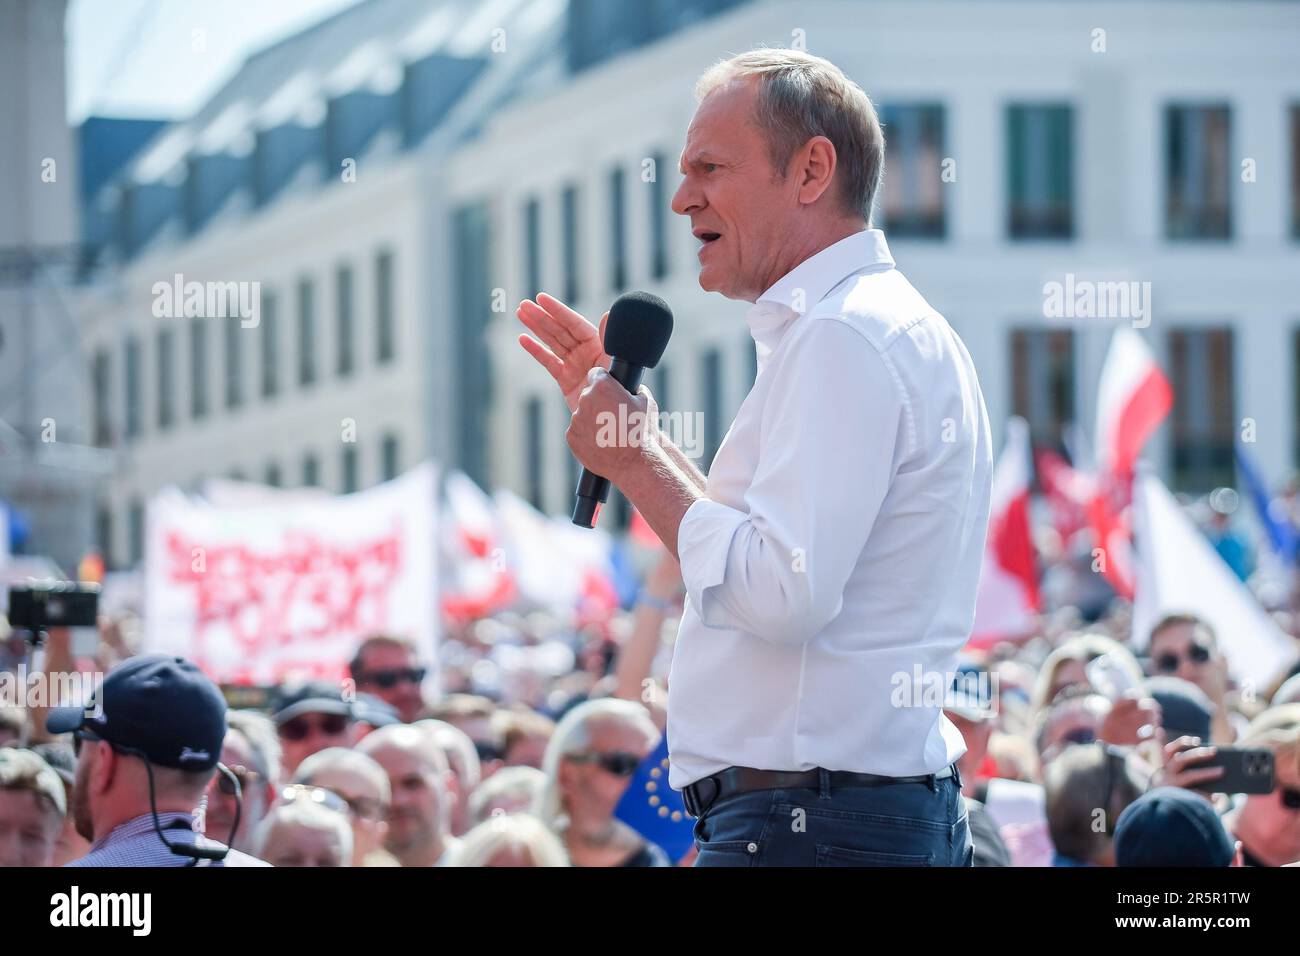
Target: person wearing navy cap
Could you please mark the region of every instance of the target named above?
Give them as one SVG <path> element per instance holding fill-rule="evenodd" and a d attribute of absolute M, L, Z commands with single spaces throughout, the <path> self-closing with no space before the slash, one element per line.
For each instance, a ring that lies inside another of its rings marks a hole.
<path fill-rule="evenodd" d="M 1207 799 L 1189 790 L 1173 787 L 1160 787 L 1147 792 L 1127 807 L 1119 816 L 1114 835 L 1115 862 L 1118 867 L 1225 867 L 1241 864 L 1240 843 L 1233 840 L 1217 813 Z"/>
<path fill-rule="evenodd" d="M 67 865 L 83 867 L 178 866 L 193 865 L 242 866 L 267 864 L 206 838 L 194 828 L 193 815 L 218 767 L 226 726 L 226 705 L 219 688 L 190 661 L 162 653 L 132 658 L 110 671 L 85 707 L 60 707 L 50 711 L 46 726 L 51 733 L 72 733 L 77 756 L 72 814 L 79 834 L 93 842 L 87 855 Z"/>

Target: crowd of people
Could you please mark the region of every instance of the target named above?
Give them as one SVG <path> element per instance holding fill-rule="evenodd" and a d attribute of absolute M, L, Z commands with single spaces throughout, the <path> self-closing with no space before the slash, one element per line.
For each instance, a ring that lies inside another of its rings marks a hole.
<path fill-rule="evenodd" d="M 85 706 L 0 708 L 0 866 L 183 864 L 218 858 L 223 865 L 326 866 L 689 866 L 693 850 L 676 860 L 614 813 L 631 779 L 665 732 L 668 663 L 683 595 L 677 563 L 665 555 L 652 568 L 632 609 L 576 629 L 545 613 L 504 613 L 449 625 L 435 661 L 399 635 L 372 635 L 360 643 L 342 681 L 287 682 L 250 707 L 246 688 L 222 691 L 186 660 L 135 653 L 131 621 L 107 622 L 95 657 L 75 659 L 67 632 L 51 631 L 43 652 L 45 670 L 104 670 L 109 675 L 96 693 L 101 722 Z M 1238 687 L 1229 676 L 1221 635 L 1192 614 L 1170 614 L 1156 625 L 1140 657 L 1131 648 L 1127 610 L 1113 599 L 1089 622 L 1074 603 L 1050 608 L 1031 637 L 965 653 L 943 707 L 968 744 L 959 766 L 978 866 L 1280 866 L 1300 861 L 1300 658 L 1267 689 Z M 1223 767 L 1205 766 L 1224 745 L 1270 751 L 1276 780 L 1272 791 L 1247 795 L 1215 792 Z M 10 664 L 23 653 L 21 634 L 5 639 Z"/>

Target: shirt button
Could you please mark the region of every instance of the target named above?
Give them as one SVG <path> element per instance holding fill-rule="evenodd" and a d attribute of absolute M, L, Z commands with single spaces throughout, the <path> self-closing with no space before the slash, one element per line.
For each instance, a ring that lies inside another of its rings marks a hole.
<path fill-rule="evenodd" d="M 751 854 L 756 853 L 758 849 L 757 843 L 751 842 L 747 845 L 747 851 Z"/>

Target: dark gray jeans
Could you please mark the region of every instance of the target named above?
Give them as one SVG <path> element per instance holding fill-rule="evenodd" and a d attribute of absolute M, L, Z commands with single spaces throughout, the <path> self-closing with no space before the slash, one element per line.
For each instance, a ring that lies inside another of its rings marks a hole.
<path fill-rule="evenodd" d="M 729 796 L 715 801 L 695 823 L 694 832 L 698 853 L 694 866 L 790 866 L 819 867 L 910 866 L 972 866 L 972 841 L 958 778 L 863 787 L 830 788 L 824 771 L 821 789 L 762 790 Z"/>

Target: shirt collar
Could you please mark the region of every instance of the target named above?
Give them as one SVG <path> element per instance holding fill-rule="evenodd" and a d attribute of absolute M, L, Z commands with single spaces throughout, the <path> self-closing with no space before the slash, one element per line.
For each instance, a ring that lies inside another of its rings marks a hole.
<path fill-rule="evenodd" d="M 114 828 L 107 834 L 93 843 L 90 850 L 92 852 L 114 842 L 154 831 L 154 823 L 152 813 L 146 813 L 126 821 Z M 165 830 L 179 821 L 192 822 L 192 814 L 176 811 L 159 811 L 158 818 L 160 826 Z"/>
<path fill-rule="evenodd" d="M 877 229 L 865 229 L 836 242 L 804 260 L 761 295 L 747 314 L 747 323 L 756 345 L 760 369 L 774 350 L 793 320 L 806 313 L 846 278 L 877 266 L 892 268 L 894 263 L 882 231 Z"/>

